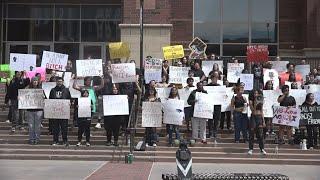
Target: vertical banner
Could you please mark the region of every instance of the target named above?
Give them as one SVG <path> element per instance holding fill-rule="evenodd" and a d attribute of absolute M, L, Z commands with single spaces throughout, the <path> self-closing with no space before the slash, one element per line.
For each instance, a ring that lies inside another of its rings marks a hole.
<path fill-rule="evenodd" d="M 135 64 L 133 63 L 124 63 L 120 64 L 111 64 L 112 78 L 112 82 L 115 83 L 132 82 L 136 82 L 136 77 Z"/>
<path fill-rule="evenodd" d="M 162 106 L 161 102 L 142 102 L 142 127 L 161 127 L 162 125 Z"/>
<path fill-rule="evenodd" d="M 237 82 L 240 77 L 240 75 L 244 69 L 244 63 L 228 63 L 227 74 L 227 80 L 231 83 L 237 83 Z"/>
<path fill-rule="evenodd" d="M 226 94 L 226 86 L 206 86 L 202 87 L 207 91 L 210 98 L 211 99 L 209 99 L 212 105 L 222 105 L 224 102 Z"/>
<path fill-rule="evenodd" d="M 56 86 L 56 82 L 43 82 L 42 84 L 42 88 L 45 94 L 46 98 L 49 98 L 50 93 L 51 89 L 55 87 Z"/>
<path fill-rule="evenodd" d="M 240 82 L 241 82 L 245 84 L 244 89 L 245 90 L 252 90 L 253 88 L 253 83 L 254 75 L 252 74 L 240 74 Z"/>
<path fill-rule="evenodd" d="M 223 61 L 202 61 L 202 69 L 204 73 L 206 76 L 207 77 L 208 77 L 210 72 L 212 71 L 214 63 L 215 64 L 217 64 L 219 68 L 219 69 L 223 74 Z"/>
<path fill-rule="evenodd" d="M 10 53 L 10 69 L 13 71 L 35 71 L 36 65 L 36 55 L 32 54 L 26 54 L 14 53 Z"/>
<path fill-rule="evenodd" d="M 274 90 L 279 89 L 280 84 L 278 71 L 274 69 L 264 69 L 264 76 L 263 78 L 264 82 L 264 86 L 267 82 L 267 81 L 271 80 L 273 83 L 273 88 Z"/>
<path fill-rule="evenodd" d="M 281 125 L 290 126 L 294 127 L 299 128 L 300 116 L 300 112 L 302 111 L 298 108 L 291 108 L 279 106 L 275 106 L 274 109 L 273 124 L 277 124 Z"/>
<path fill-rule="evenodd" d="M 189 43 L 189 48 L 191 51 L 190 56 L 189 54 L 189 59 L 205 59 L 207 56 L 205 52 L 206 52 L 207 45 L 199 38 L 197 37 L 196 36 L 190 44 Z"/>
<path fill-rule="evenodd" d="M 44 118 L 51 119 L 70 119 L 70 100 L 66 99 L 45 99 L 44 114 Z"/>
<path fill-rule="evenodd" d="M 248 45 L 247 48 L 247 61 L 250 62 L 265 62 L 269 60 L 268 54 L 269 56 L 268 46 L 266 45 Z"/>
<path fill-rule="evenodd" d="M 164 102 L 169 96 L 171 89 L 171 87 L 167 87 L 169 88 L 155 88 L 157 93 L 157 98 L 160 98 L 162 103 L 163 102 Z"/>
<path fill-rule="evenodd" d="M 282 94 L 280 91 L 276 90 L 263 90 L 263 94 L 264 100 L 263 107 L 264 117 L 271 118 L 273 117 L 273 107 L 275 106 L 279 106 L 279 103 L 277 101 L 278 97 Z"/>
<path fill-rule="evenodd" d="M 196 94 L 196 98 L 197 102 L 195 103 L 194 110 L 194 117 L 210 119 L 214 118 L 213 117 L 213 109 L 214 107 L 210 101 L 210 95 L 202 93 L 197 92 Z"/>
<path fill-rule="evenodd" d="M 129 115 L 129 109 L 128 100 L 128 96 L 126 95 L 104 95 L 103 98 L 103 106 L 104 116 L 121 115 Z"/>
<path fill-rule="evenodd" d="M 310 72 L 310 66 L 309 64 L 307 65 L 296 65 L 295 68 L 295 72 L 300 73 L 302 76 L 304 81 L 305 79 L 306 81 L 306 77 Z"/>
<path fill-rule="evenodd" d="M 162 48 L 164 56 L 164 59 L 167 60 L 174 59 L 183 58 L 184 56 L 184 50 L 182 45 L 176 45 L 174 46 L 167 46 Z"/>
<path fill-rule="evenodd" d="M 43 51 L 43 53 L 41 67 L 48 69 L 51 69 L 61 71 L 66 71 L 66 67 L 68 59 L 68 55 L 66 54 L 57 53 L 48 51 Z"/>
<path fill-rule="evenodd" d="M 224 98 L 221 108 L 221 112 L 224 112 L 231 111 L 231 102 L 233 95 L 234 97 L 234 92 L 233 87 L 227 87 L 226 90 L 226 96 L 225 94 Z"/>
<path fill-rule="evenodd" d="M 102 63 L 102 59 L 89 59 L 85 60 L 76 60 L 76 67 L 77 75 L 78 77 L 95 76 L 102 76 L 103 74 Z"/>
<path fill-rule="evenodd" d="M 306 90 L 302 89 L 290 89 L 289 91 L 289 95 L 294 97 L 296 102 L 296 104 L 297 106 L 302 105 L 303 101 L 304 102 L 306 98 Z"/>
<path fill-rule="evenodd" d="M 91 99 L 88 97 L 80 97 L 82 98 L 78 98 L 78 117 L 81 118 L 91 117 Z"/>
<path fill-rule="evenodd" d="M 145 83 L 148 84 L 151 80 L 155 80 L 157 82 L 161 82 L 162 80 L 162 76 L 161 78 L 162 72 L 162 59 L 152 58 L 147 58 L 145 61 L 145 66 L 144 73 Z"/>
<path fill-rule="evenodd" d="M 190 106 L 187 101 L 192 91 L 196 89 L 196 87 L 190 87 L 192 88 L 188 88 L 178 89 L 178 94 L 179 92 L 180 99 L 184 101 L 184 107 L 190 107 Z"/>
<path fill-rule="evenodd" d="M 270 61 L 272 64 L 272 68 L 274 69 L 279 73 L 286 72 L 287 70 L 286 65 L 290 62 L 288 61 Z"/>
<path fill-rule="evenodd" d="M 110 59 L 115 59 L 120 58 L 118 59 L 125 58 L 129 58 L 130 56 L 130 50 L 128 44 L 123 42 L 116 42 L 114 43 L 109 43 L 109 47 Z"/>
<path fill-rule="evenodd" d="M 190 67 L 183 67 L 169 66 L 169 83 L 179 84 L 183 84 L 185 79 L 186 78 L 188 77 L 188 73 L 190 69 Z"/>
<path fill-rule="evenodd" d="M 44 93 L 42 89 L 19 89 L 18 92 L 18 109 L 43 109 L 44 107 Z"/>
<path fill-rule="evenodd" d="M 182 122 L 184 118 L 184 101 L 182 100 L 173 99 L 169 99 L 163 103 L 163 107 L 164 115 L 163 123 L 166 124 L 182 125 Z"/>

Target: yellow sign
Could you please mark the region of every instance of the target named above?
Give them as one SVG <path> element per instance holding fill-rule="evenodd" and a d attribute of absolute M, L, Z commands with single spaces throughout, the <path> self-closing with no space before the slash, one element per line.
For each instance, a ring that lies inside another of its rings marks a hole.
<path fill-rule="evenodd" d="M 117 43 L 109 43 L 109 47 L 110 59 L 125 58 L 129 58 L 130 56 L 130 51 L 129 47 L 127 43 L 119 42 L 115 42 Z"/>
<path fill-rule="evenodd" d="M 183 58 L 184 56 L 184 50 L 182 45 L 176 45 L 174 46 L 168 46 L 161 48 L 163 49 L 164 59 L 168 60 L 173 59 Z"/>

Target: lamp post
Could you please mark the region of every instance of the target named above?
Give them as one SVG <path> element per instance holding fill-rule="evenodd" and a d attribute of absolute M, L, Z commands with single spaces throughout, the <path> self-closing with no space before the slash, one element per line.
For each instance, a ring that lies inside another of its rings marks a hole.
<path fill-rule="evenodd" d="M 144 11 L 143 13 L 144 5 L 144 0 L 140 0 L 140 70 L 144 69 L 143 68 L 143 39 L 144 33 L 143 35 L 144 30 L 143 23 L 143 19 Z M 142 82 L 140 82 L 141 84 L 142 86 Z"/>

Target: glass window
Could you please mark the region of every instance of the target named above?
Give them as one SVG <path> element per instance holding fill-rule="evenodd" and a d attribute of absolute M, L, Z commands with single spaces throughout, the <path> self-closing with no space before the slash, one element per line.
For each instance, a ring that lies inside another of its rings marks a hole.
<path fill-rule="evenodd" d="M 55 17 L 59 19 L 80 19 L 80 6 L 74 5 L 58 5 L 56 6 L 55 7 Z"/>
<path fill-rule="evenodd" d="M 29 35 L 29 31 L 30 27 L 29 21 L 21 20 L 20 21 L 16 20 L 9 20 L 8 23 L 8 31 L 7 35 L 8 41 L 26 41 L 30 40 Z M 22 26 L 24 30 L 22 32 L 21 30 Z"/>
<path fill-rule="evenodd" d="M 119 22 L 101 21 L 82 21 L 82 30 L 81 34 L 82 38 L 82 41 L 93 42 L 111 42 L 115 41 L 120 40 L 120 30 L 118 26 Z"/>
<path fill-rule="evenodd" d="M 34 5 L 16 4 L 9 4 L 8 7 L 8 18 L 40 18 L 51 19 L 53 16 L 53 6 L 51 5 Z"/>
<path fill-rule="evenodd" d="M 276 24 L 270 23 L 253 23 L 251 32 L 252 40 L 253 43 L 276 43 L 277 41 L 277 28 Z"/>
<path fill-rule="evenodd" d="M 71 21 L 67 20 L 63 21 L 62 20 L 58 21 L 59 20 L 55 21 L 55 41 L 63 41 L 78 42 L 80 39 L 80 22 L 78 21 Z"/>
<path fill-rule="evenodd" d="M 207 44 L 206 54 L 208 55 L 215 54 L 217 56 L 221 55 L 220 54 L 220 45 L 218 44 Z"/>
<path fill-rule="evenodd" d="M 248 22 L 248 0 L 223 0 L 223 22 Z"/>
<path fill-rule="evenodd" d="M 249 34 L 248 28 L 249 29 L 247 24 L 224 24 L 223 27 L 223 42 L 228 43 L 244 43 L 248 42 Z"/>
<path fill-rule="evenodd" d="M 78 58 L 79 60 L 79 44 L 77 43 L 55 43 L 54 46 L 54 51 L 58 53 L 68 54 L 70 56 L 67 58 L 73 61 L 77 60 Z"/>
<path fill-rule="evenodd" d="M 101 56 L 101 46 L 84 46 L 83 49 L 83 56 L 86 60 L 87 59 L 90 57 L 92 59 L 99 59 L 103 58 Z"/>
<path fill-rule="evenodd" d="M 84 19 L 121 19 L 121 6 L 114 6 L 116 5 L 110 6 L 100 6 L 92 5 L 88 5 L 86 6 L 82 6 L 81 14 L 81 18 Z"/>
<path fill-rule="evenodd" d="M 223 56 L 246 56 L 247 45 L 224 45 L 223 48 Z"/>
<path fill-rule="evenodd" d="M 207 21 L 211 21 L 220 22 L 220 0 L 194 0 L 194 17 L 195 23 L 201 23 Z M 198 22 L 199 21 L 201 22 Z"/>
<path fill-rule="evenodd" d="M 219 43 L 220 41 L 220 24 L 218 23 L 210 22 L 206 22 L 204 23 L 194 23 L 194 36 L 197 37 L 198 37 L 204 41 L 204 42 L 209 43 Z"/>
<path fill-rule="evenodd" d="M 252 7 L 252 20 L 255 22 L 261 22 L 268 21 L 275 22 L 277 21 L 276 16 L 277 18 L 277 10 L 276 6 L 277 4 L 276 0 L 254 0 L 250 1 L 252 2 L 251 9 Z"/>

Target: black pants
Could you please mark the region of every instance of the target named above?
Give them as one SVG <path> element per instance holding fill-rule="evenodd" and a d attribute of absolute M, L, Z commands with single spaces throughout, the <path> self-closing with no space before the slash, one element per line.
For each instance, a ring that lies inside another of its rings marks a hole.
<path fill-rule="evenodd" d="M 146 142 L 145 140 L 146 144 L 149 144 L 147 145 L 151 146 L 155 143 L 157 142 L 157 138 L 156 129 L 155 127 L 146 127 L 145 132 L 146 138 Z"/>
<path fill-rule="evenodd" d="M 122 116 L 105 116 L 104 119 L 104 127 L 106 131 L 107 141 L 107 142 L 111 142 L 112 136 L 113 134 L 114 138 L 114 142 L 117 143 L 118 141 L 119 133 L 121 122 Z"/>
<path fill-rule="evenodd" d="M 59 136 L 60 130 L 61 128 L 63 142 L 65 143 L 68 142 L 67 136 L 68 134 L 68 120 L 66 119 L 53 119 L 51 120 L 53 124 L 53 142 L 57 143 L 58 141 L 59 143 Z"/>
<path fill-rule="evenodd" d="M 254 136 L 256 133 L 256 137 L 258 141 L 260 150 L 264 149 L 263 131 L 263 127 L 260 126 L 263 124 L 261 124 L 263 120 L 261 115 L 251 115 L 250 121 L 249 124 L 249 149 L 253 150 L 254 142 Z"/>
<path fill-rule="evenodd" d="M 90 120 L 86 118 L 78 118 L 78 142 L 81 142 L 83 133 L 85 133 L 86 138 L 86 142 L 90 142 L 90 130 L 91 120 Z"/>
<path fill-rule="evenodd" d="M 221 117 L 221 105 L 217 106 L 215 104 L 214 109 L 214 113 L 213 118 L 215 119 L 210 119 L 208 120 L 209 136 L 214 137 L 216 137 L 217 132 L 217 128 L 219 124 Z"/>
<path fill-rule="evenodd" d="M 227 111 L 225 112 L 221 112 L 221 113 L 220 128 L 223 129 L 224 129 L 224 123 L 226 119 L 227 129 L 230 129 L 231 125 L 231 111 Z"/>
<path fill-rule="evenodd" d="M 307 128 L 307 132 L 308 136 L 307 140 L 308 144 L 308 148 L 312 147 L 317 146 L 318 130 L 318 125 L 308 125 L 306 126 Z"/>

